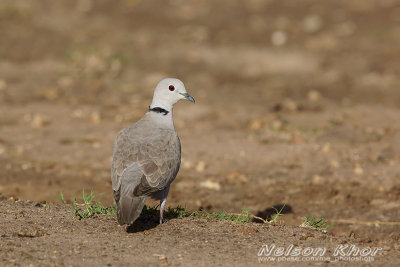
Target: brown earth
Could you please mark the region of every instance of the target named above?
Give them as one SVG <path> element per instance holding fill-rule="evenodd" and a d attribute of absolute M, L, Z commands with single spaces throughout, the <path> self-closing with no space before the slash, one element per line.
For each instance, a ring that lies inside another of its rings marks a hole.
<path fill-rule="evenodd" d="M 64 205 L 51 203 L 47 205 L 31 202 L 1 201 L 2 210 L 0 214 L 0 227 L 2 258 L 1 264 L 7 265 L 38 266 L 189 266 L 238 266 L 257 265 L 258 259 L 257 254 L 266 241 L 277 246 L 285 247 L 289 244 L 303 247 L 325 247 L 328 255 L 332 255 L 338 245 L 352 244 L 361 247 L 371 247 L 371 241 L 353 238 L 349 239 L 294 226 L 272 226 L 268 224 L 249 223 L 245 224 L 217 221 L 208 221 L 204 219 L 173 219 L 161 225 L 153 222 L 137 221 L 127 234 L 125 227 L 117 226 L 115 218 L 110 216 L 103 216 L 79 221 L 71 215 L 69 208 Z M 375 265 L 388 266 L 397 262 L 393 257 L 400 254 L 385 246 L 372 263 Z M 325 260 L 316 264 L 320 265 L 331 265 L 335 258 L 331 257 L 331 261 Z M 316 262 L 299 262 L 298 264 L 308 266 L 315 266 Z M 287 265 L 278 261 L 277 265 Z"/>
<path fill-rule="evenodd" d="M 257 253 L 261 245 L 271 241 L 281 245 L 322 246 L 333 248 L 339 243 L 352 242 L 385 249 L 373 264 L 399 263 L 400 213 L 400 2 L 395 0 L 335 1 L 178 1 L 65 1 L 6 1 L 0 3 L 0 194 L 24 200 L 17 202 L 5 200 L 0 202 L 1 229 L 0 248 L 4 265 L 83 265 L 82 257 L 91 264 L 112 265 L 136 264 L 205 265 L 211 263 L 245 265 L 258 264 Z M 175 107 L 175 125 L 181 139 L 183 159 L 181 170 L 170 191 L 168 202 L 170 206 L 185 205 L 192 209 L 239 211 L 244 208 L 256 215 L 265 216 L 271 212 L 271 206 L 287 205 L 279 226 L 214 222 L 177 218 L 145 232 L 126 233 L 111 216 L 79 221 L 67 212 L 68 206 L 57 203 L 35 208 L 34 203 L 44 200 L 54 203 L 61 190 L 69 201 L 81 194 L 82 188 L 104 194 L 99 199 L 106 204 L 113 204 L 109 174 L 113 141 L 117 132 L 141 117 L 150 103 L 154 86 L 162 77 L 178 77 L 184 81 L 189 93 L 196 98 L 196 104 L 180 103 Z M 328 235 L 298 227 L 305 216 L 323 217 L 335 225 Z M 298 237 L 309 232 L 314 237 L 303 240 Z M 34 236 L 20 235 L 20 231 L 35 232 Z"/>

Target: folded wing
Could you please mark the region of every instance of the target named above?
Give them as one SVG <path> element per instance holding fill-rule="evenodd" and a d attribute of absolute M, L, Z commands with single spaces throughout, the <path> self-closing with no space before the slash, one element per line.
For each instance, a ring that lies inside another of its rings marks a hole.
<path fill-rule="evenodd" d="M 153 129 L 153 132 L 144 134 L 145 127 L 135 127 L 135 125 L 128 128 L 123 129 L 118 135 L 115 141 L 113 159 L 111 169 L 111 174 L 112 186 L 116 203 L 120 204 L 120 210 L 126 210 L 123 214 L 123 221 L 129 220 L 132 216 L 138 218 L 137 212 L 132 215 L 126 215 L 131 208 L 135 209 L 135 204 L 139 210 L 139 215 L 143 207 L 145 201 L 144 197 L 161 190 L 168 186 L 176 176 L 180 166 L 180 142 L 176 132 L 169 129 Z M 135 197 L 141 197 L 141 199 L 135 199 Z M 121 204 L 126 203 L 126 205 Z"/>

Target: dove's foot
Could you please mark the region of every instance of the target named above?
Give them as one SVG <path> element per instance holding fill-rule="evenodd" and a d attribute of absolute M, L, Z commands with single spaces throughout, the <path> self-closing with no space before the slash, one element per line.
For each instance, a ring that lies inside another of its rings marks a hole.
<path fill-rule="evenodd" d="M 163 217 L 164 213 L 164 210 L 161 210 L 160 212 L 159 223 L 162 224 L 168 221 L 168 219 Z"/>
<path fill-rule="evenodd" d="M 159 223 L 162 224 L 167 222 L 168 221 L 170 220 L 166 218 L 160 218 Z"/>

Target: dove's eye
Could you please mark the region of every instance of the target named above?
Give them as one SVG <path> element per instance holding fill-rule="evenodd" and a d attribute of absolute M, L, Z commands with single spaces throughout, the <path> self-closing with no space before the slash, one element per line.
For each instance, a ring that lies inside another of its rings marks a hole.
<path fill-rule="evenodd" d="M 169 88 L 170 91 L 174 91 L 175 89 L 176 88 L 172 85 L 170 85 Z"/>

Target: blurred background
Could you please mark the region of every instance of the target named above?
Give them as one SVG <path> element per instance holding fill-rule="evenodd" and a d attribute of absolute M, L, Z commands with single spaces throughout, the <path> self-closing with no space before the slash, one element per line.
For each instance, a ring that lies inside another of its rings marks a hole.
<path fill-rule="evenodd" d="M 113 204 L 110 177 L 110 170 L 113 142 L 118 131 L 139 119 L 148 109 L 156 83 L 164 77 L 178 77 L 184 82 L 189 93 L 195 97 L 196 105 L 181 102 L 175 106 L 175 126 L 181 138 L 183 158 L 181 170 L 170 191 L 168 205 L 186 205 L 190 208 L 218 209 L 239 212 L 242 208 L 261 216 L 269 215 L 271 207 L 286 204 L 282 224 L 299 225 L 304 216 L 324 217 L 334 224 L 333 233 L 351 236 L 362 236 L 386 242 L 399 242 L 399 226 L 371 222 L 391 222 L 400 220 L 400 63 L 400 0 L 334 0 L 330 1 L 306 0 L 258 0 L 236 1 L 229 0 L 109 1 L 103 0 L 57 1 L 1 0 L 0 5 L 0 192 L 3 196 L 38 201 L 59 201 L 54 198 L 62 192 L 68 201 L 80 195 L 83 189 L 103 193 L 100 199 L 107 204 Z"/>

